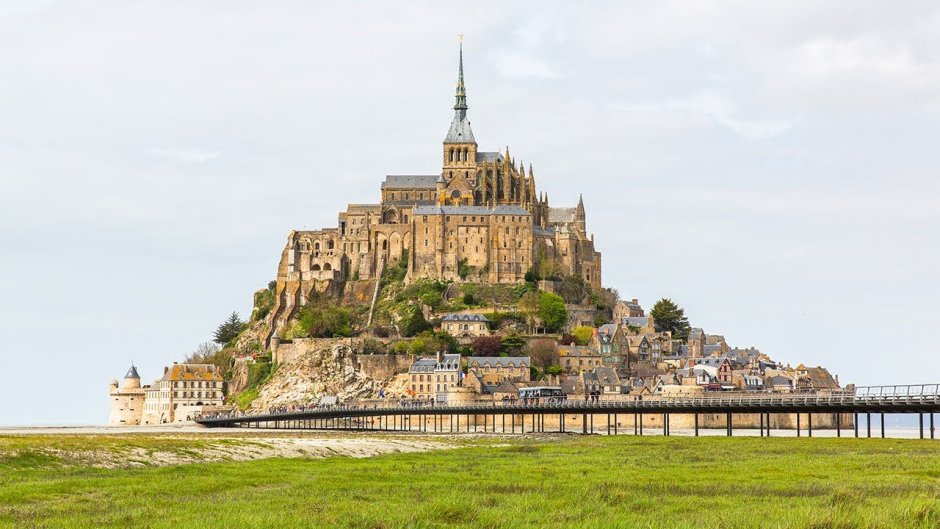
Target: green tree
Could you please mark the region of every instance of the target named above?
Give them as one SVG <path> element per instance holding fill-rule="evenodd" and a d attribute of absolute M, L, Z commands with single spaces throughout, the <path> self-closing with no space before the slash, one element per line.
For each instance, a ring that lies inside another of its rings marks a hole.
<path fill-rule="evenodd" d="M 564 301 L 560 296 L 547 292 L 543 292 L 540 297 L 540 304 L 539 315 L 545 328 L 550 332 L 558 332 L 563 328 L 567 322 L 568 313 Z"/>
<path fill-rule="evenodd" d="M 421 307 L 415 306 L 412 310 L 412 312 L 405 326 L 404 331 L 405 336 L 415 336 L 426 330 L 430 330 L 431 326 L 424 317 Z"/>
<path fill-rule="evenodd" d="M 233 312 L 215 331 L 213 341 L 218 344 L 226 344 L 235 339 L 244 327 L 244 323 L 240 318 L 237 312 Z"/>
<path fill-rule="evenodd" d="M 687 338 L 690 330 L 690 325 L 684 313 L 684 310 L 670 299 L 664 298 L 656 303 L 650 312 L 650 316 L 654 319 L 656 332 L 671 332 L 674 338 L 683 340 Z"/>
<path fill-rule="evenodd" d="M 395 343 L 394 350 L 395 354 L 405 354 L 409 352 L 409 346 L 408 342 L 402 340 Z"/>
<path fill-rule="evenodd" d="M 535 319 L 538 315 L 540 308 L 540 294 L 536 291 L 526 291 L 519 300 L 518 306 L 520 311 L 524 316 L 530 331 L 535 325 Z"/>
<path fill-rule="evenodd" d="M 572 334 L 575 338 L 575 342 L 579 345 L 587 345 L 590 341 L 593 336 L 593 328 L 586 326 L 580 325 L 573 328 L 572 330 Z"/>

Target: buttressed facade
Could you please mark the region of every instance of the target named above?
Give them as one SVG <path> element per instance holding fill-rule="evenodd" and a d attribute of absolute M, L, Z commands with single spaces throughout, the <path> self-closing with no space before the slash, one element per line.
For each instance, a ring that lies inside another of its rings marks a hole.
<path fill-rule="evenodd" d="M 278 306 L 301 306 L 312 291 L 337 293 L 344 281 L 377 279 L 386 267 L 407 259 L 407 280 L 426 278 L 460 281 L 462 274 L 467 281 L 502 283 L 521 282 L 529 269 L 549 259 L 554 274 L 579 276 L 596 288 L 601 288 L 601 255 L 588 235 L 583 200 L 579 199 L 576 207 L 550 208 L 548 195 L 538 192 L 531 164 L 527 170 L 511 157 L 508 147 L 502 152 L 480 151 L 469 123 L 461 44 L 453 119 L 442 144 L 441 173 L 430 175 L 387 175 L 381 185 L 379 204 L 350 204 L 338 216 L 337 227 L 313 231 L 291 231 L 281 257 L 277 280 Z"/>

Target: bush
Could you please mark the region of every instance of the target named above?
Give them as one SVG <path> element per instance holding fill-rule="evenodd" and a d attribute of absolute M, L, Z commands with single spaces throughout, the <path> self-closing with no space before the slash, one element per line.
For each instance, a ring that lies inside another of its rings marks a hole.
<path fill-rule="evenodd" d="M 378 340 L 368 338 L 363 340 L 362 345 L 362 354 L 372 355 L 375 354 L 385 354 L 387 351 L 386 345 L 382 342 Z"/>
<path fill-rule="evenodd" d="M 545 368 L 545 373 L 549 375 L 560 375 L 563 371 L 562 367 L 559 365 L 550 365 Z"/>
<path fill-rule="evenodd" d="M 475 267 L 469 266 L 467 258 L 462 258 L 458 263 L 458 275 L 462 280 L 466 280 L 467 277 L 474 271 Z"/>
<path fill-rule="evenodd" d="M 539 316 L 542 321 L 545 328 L 550 332 L 556 332 L 564 328 L 568 316 L 564 301 L 560 296 L 552 293 L 545 292 L 540 295 L 540 303 Z"/>
<path fill-rule="evenodd" d="M 465 305 L 469 306 L 473 306 L 477 304 L 477 301 L 473 294 L 468 292 L 463 295 L 462 299 L 462 303 Z"/>
<path fill-rule="evenodd" d="M 251 315 L 251 321 L 258 321 L 263 319 L 268 315 L 275 305 L 275 292 L 276 282 L 270 282 L 267 289 L 260 290 L 254 294 L 253 303 L 253 309 Z"/>
<path fill-rule="evenodd" d="M 519 335 L 514 333 L 502 339 L 501 342 L 502 350 L 507 353 L 512 355 L 519 354 L 526 345 L 526 340 Z"/>
<path fill-rule="evenodd" d="M 590 341 L 593 336 L 593 329 L 587 326 L 579 325 L 572 330 L 572 334 L 577 345 L 587 345 Z"/>
<path fill-rule="evenodd" d="M 426 343 L 422 338 L 417 338 L 411 341 L 409 349 L 411 353 L 416 355 L 420 355 L 425 353 L 427 349 Z"/>
<path fill-rule="evenodd" d="M 407 354 L 410 350 L 408 341 L 401 341 L 395 342 L 394 350 L 395 354 Z"/>
<path fill-rule="evenodd" d="M 319 337 L 317 338 L 340 336 L 348 336 L 352 334 L 352 329 L 350 325 L 351 319 L 350 313 L 346 308 L 322 303 L 312 303 L 305 306 L 298 314 L 298 321 L 302 330 L 310 337 Z"/>
<path fill-rule="evenodd" d="M 402 282 L 405 278 L 407 274 L 408 254 L 408 250 L 404 250 L 401 257 L 397 262 L 390 266 L 387 266 L 383 272 L 380 282 L 380 286 L 383 287 L 389 284 Z"/>
<path fill-rule="evenodd" d="M 482 356 L 493 357 L 498 356 L 502 350 L 502 340 L 497 336 L 482 336 L 475 339 L 470 346 L 476 356 Z"/>

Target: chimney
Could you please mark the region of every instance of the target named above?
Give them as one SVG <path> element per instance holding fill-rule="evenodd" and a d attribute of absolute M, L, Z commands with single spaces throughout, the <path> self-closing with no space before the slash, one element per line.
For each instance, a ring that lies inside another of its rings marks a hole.
<path fill-rule="evenodd" d="M 439 349 L 436 353 L 436 361 L 437 363 L 441 363 L 442 359 L 442 354 L 440 350 Z"/>
<path fill-rule="evenodd" d="M 638 304 L 638 298 L 633 298 L 632 301 L 633 304 Z"/>

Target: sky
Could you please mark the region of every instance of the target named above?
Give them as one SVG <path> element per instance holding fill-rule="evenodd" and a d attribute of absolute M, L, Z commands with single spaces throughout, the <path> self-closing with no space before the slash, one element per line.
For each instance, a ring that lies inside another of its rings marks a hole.
<path fill-rule="evenodd" d="M 784 363 L 826 366 L 848 384 L 940 383 L 937 341 L 940 246 L 940 4 L 932 1 L 691 1 L 396 3 L 362 2 L 0 1 L 0 353 L 5 371 L 0 391 L 0 425 L 101 424 L 108 420 L 108 383 L 136 363 L 146 384 L 205 340 L 230 312 L 250 313 L 252 293 L 272 280 L 289 231 L 333 226 L 347 203 L 376 203 L 384 174 L 437 174 L 441 164 L 441 143 L 451 120 L 457 65 L 457 34 L 463 34 L 469 116 L 481 150 L 505 150 L 534 168 L 537 184 L 555 206 L 573 206 L 583 193 L 589 227 L 603 256 L 603 283 L 649 308 L 662 296 L 678 301 L 694 325 L 725 336 L 731 346 L 755 346 Z"/>

